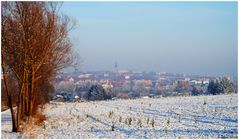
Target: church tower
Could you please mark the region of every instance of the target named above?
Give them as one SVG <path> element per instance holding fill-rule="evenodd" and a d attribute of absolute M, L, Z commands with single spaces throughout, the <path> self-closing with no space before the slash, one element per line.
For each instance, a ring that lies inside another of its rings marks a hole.
<path fill-rule="evenodd" d="M 118 73 L 118 65 L 116 60 L 115 65 L 115 73 Z"/>

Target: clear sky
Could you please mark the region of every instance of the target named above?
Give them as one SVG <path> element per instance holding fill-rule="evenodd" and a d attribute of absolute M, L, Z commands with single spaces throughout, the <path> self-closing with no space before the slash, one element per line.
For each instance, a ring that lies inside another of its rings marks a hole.
<path fill-rule="evenodd" d="M 204 75 L 223 76 L 221 75 L 237 76 L 237 2 L 64 2 L 61 12 L 78 21 L 78 26 L 71 34 L 71 39 L 74 45 L 78 50 L 83 61 L 81 69 L 83 71 L 114 70 L 114 64 L 117 60 L 119 69 L 127 70 L 164 72 L 183 73 Z"/>

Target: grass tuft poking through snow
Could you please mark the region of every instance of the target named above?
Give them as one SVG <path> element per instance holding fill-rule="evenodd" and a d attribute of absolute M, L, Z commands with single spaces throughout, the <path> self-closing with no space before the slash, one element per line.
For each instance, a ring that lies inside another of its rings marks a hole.
<path fill-rule="evenodd" d="M 80 139 L 93 138 L 97 139 L 128 138 L 145 139 L 170 138 L 185 138 L 189 139 L 214 138 L 238 138 L 238 116 L 237 112 L 238 108 L 237 98 L 237 94 L 230 94 L 226 95 L 206 96 L 184 97 L 169 97 L 154 99 L 115 100 L 113 101 L 96 101 L 77 103 L 70 103 L 52 102 L 46 105 L 43 113 L 46 117 L 46 120 L 42 121 L 42 125 L 31 127 L 31 136 L 28 136 L 29 132 L 15 133 L 11 133 L 11 126 L 10 111 L 6 111 L 2 112 L 2 134 L 1 138 L 35 138 L 54 139 L 58 138 L 65 139 Z"/>

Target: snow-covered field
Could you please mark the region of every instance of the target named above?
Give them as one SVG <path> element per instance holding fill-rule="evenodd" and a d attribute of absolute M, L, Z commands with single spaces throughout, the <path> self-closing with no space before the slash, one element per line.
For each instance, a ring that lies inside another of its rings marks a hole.
<path fill-rule="evenodd" d="M 9 133 L 11 131 L 9 111 L 2 112 L 2 134 L 1 138 L 29 138 L 29 136 L 36 138 L 116 138 L 180 138 L 238 138 L 238 99 L 237 94 L 232 94 L 230 95 L 204 96 L 186 97 L 171 97 L 155 99 L 118 100 L 114 101 L 101 101 L 78 103 L 59 103 L 53 102 L 45 107 L 44 113 L 47 117 L 47 119 L 41 127 L 34 126 L 28 133 L 21 134 Z"/>

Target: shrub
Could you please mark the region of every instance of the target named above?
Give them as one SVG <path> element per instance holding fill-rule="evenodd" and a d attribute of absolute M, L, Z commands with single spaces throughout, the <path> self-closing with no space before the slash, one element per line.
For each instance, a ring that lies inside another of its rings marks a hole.
<path fill-rule="evenodd" d="M 122 122 L 122 117 L 120 115 L 119 120 L 119 122 Z"/>
<path fill-rule="evenodd" d="M 34 124 L 37 125 L 42 125 L 45 120 L 46 120 L 46 116 L 39 112 L 37 112 L 34 116 L 35 120 Z"/>
<path fill-rule="evenodd" d="M 151 121 L 152 128 L 153 127 L 155 126 L 155 122 L 153 118 Z"/>
<path fill-rule="evenodd" d="M 198 123 L 198 119 L 199 118 L 195 117 L 194 122 L 196 125 Z"/>
<path fill-rule="evenodd" d="M 130 118 L 132 117 L 128 118 L 129 125 L 133 124 L 132 123 L 132 118 Z"/>
<path fill-rule="evenodd" d="M 125 123 L 127 126 L 128 122 L 128 118 L 125 119 Z"/>
<path fill-rule="evenodd" d="M 111 126 L 111 131 L 115 131 L 115 127 L 113 123 Z"/>
<path fill-rule="evenodd" d="M 147 118 L 146 122 L 147 120 L 147 124 L 149 124 L 149 118 Z"/>
<path fill-rule="evenodd" d="M 142 127 L 142 123 L 141 119 L 138 119 L 137 125 L 139 125 L 139 127 Z"/>
<path fill-rule="evenodd" d="M 170 118 L 168 118 L 166 123 L 167 123 L 168 126 L 170 123 Z"/>
<path fill-rule="evenodd" d="M 207 103 L 205 98 L 204 101 L 203 105 L 206 105 Z"/>
<path fill-rule="evenodd" d="M 114 112 L 112 111 L 110 111 L 108 117 L 111 118 L 112 118 Z"/>

